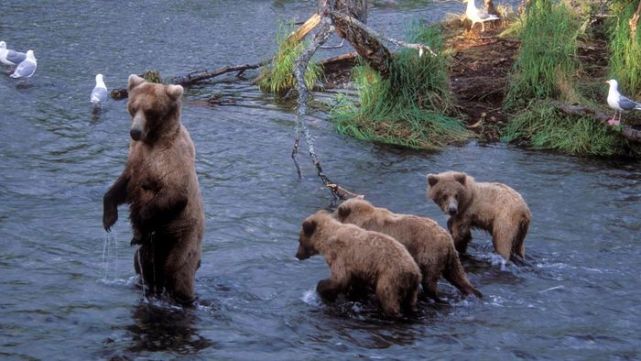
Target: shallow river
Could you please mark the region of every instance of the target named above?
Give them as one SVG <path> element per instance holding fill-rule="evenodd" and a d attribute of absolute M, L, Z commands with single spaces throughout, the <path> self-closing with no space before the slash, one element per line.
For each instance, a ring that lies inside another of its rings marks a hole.
<path fill-rule="evenodd" d="M 206 231 L 201 268 L 197 275 L 198 308 L 187 310 L 144 300 L 135 284 L 126 207 L 120 207 L 121 219 L 109 236 L 101 229 L 102 195 L 120 173 L 126 159 L 129 122 L 124 101 L 110 101 L 99 116 L 92 116 L 88 100 L 95 73 L 102 72 L 109 88 L 124 86 L 127 75 L 155 67 L 166 75 L 231 64 L 259 61 L 274 51 L 274 34 L 280 20 L 302 20 L 314 10 L 312 1 L 241 1 L 131 2 L 93 1 L 3 2 L 0 24 L 0 39 L 19 49 L 33 48 L 40 65 L 34 78 L 23 83 L 0 75 L 0 360 L 156 360 L 160 359 L 309 360 L 329 359 L 586 360 L 631 360 L 641 358 L 641 163 L 585 160 L 530 151 L 504 145 L 451 147 L 435 154 L 401 151 L 364 143 L 337 134 L 320 111 L 308 117 L 325 170 L 332 179 L 393 211 L 426 215 L 445 225 L 445 217 L 424 195 L 426 173 L 455 169 L 468 172 L 480 180 L 503 181 L 523 193 L 534 216 L 526 244 L 530 266 L 518 268 L 500 263 L 486 234 L 476 232 L 470 251 L 473 258 L 464 263 L 472 282 L 486 295 L 483 300 L 462 300 L 448 283 L 440 284 L 450 303 L 438 306 L 422 303 L 419 317 L 399 323 L 379 318 L 372 306 L 356 303 L 322 304 L 313 291 L 317 281 L 329 274 L 322 257 L 296 261 L 297 233 L 303 217 L 332 203 L 304 153 L 299 156 L 305 177 L 298 181 L 290 156 L 295 125 L 292 111 L 245 83 L 217 83 L 186 90 L 182 117 L 197 146 L 197 169 L 206 208 Z M 380 2 L 369 15 L 372 27 L 399 36 L 413 19 L 432 21 L 464 7 L 460 2 L 437 1 L 399 6 L 391 2 Z M 235 105 L 207 106 L 201 101 L 214 92 L 236 100 Z"/>

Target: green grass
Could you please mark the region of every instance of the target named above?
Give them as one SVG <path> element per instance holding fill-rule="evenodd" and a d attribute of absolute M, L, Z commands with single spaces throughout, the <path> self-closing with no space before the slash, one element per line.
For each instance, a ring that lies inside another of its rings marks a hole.
<path fill-rule="evenodd" d="M 504 104 L 507 109 L 513 109 L 527 105 L 531 99 L 539 99 L 552 98 L 576 101 L 578 97 L 574 87 L 574 79 L 577 69 L 577 64 L 575 57 L 577 46 L 577 37 L 581 28 L 581 24 L 574 14 L 564 4 L 557 4 L 550 0 L 533 0 L 521 21 L 523 26 L 519 33 L 521 46 L 511 74 L 509 87 Z"/>
<path fill-rule="evenodd" d="M 593 118 L 571 117 L 561 113 L 548 101 L 543 100 L 531 103 L 529 107 L 516 115 L 504 130 L 501 141 L 510 142 L 518 141 L 528 143 L 532 148 L 559 151 L 567 154 L 584 156 L 586 155 L 603 157 L 618 156 L 639 156 L 641 150 L 638 146 L 632 145 L 621 136 L 616 128 L 605 126 Z"/>
<path fill-rule="evenodd" d="M 533 2 L 519 22 L 523 25 L 518 31 L 521 47 L 511 75 L 510 84 L 504 105 L 508 110 L 515 111 L 508 124 L 502 131 L 502 140 L 506 142 L 516 142 L 538 149 L 550 150 L 578 156 L 597 156 L 601 157 L 624 156 L 639 156 L 640 152 L 639 146 L 629 143 L 620 133 L 618 128 L 605 125 L 591 117 L 572 116 L 558 110 L 553 102 L 558 100 L 569 103 L 579 103 L 589 107 L 598 92 L 605 90 L 598 80 L 579 78 L 579 63 L 576 58 L 578 38 L 587 34 L 587 22 L 581 20 L 589 12 L 583 7 L 576 9 L 569 9 L 562 3 L 558 3 L 548 0 L 531 0 Z"/>
<path fill-rule="evenodd" d="M 306 42 L 295 42 L 286 40 L 290 32 L 293 27 L 282 26 L 277 34 L 278 50 L 272 60 L 271 64 L 262 68 L 258 83 L 261 90 L 282 96 L 286 95 L 289 90 L 295 87 L 295 80 L 293 72 L 296 60 L 304 50 L 307 44 Z M 318 64 L 310 61 L 305 74 L 305 83 L 310 90 L 323 73 L 322 67 Z"/>
<path fill-rule="evenodd" d="M 358 102 L 339 96 L 338 105 L 332 110 L 331 115 L 339 132 L 359 139 L 397 145 L 410 148 L 435 150 L 445 145 L 466 140 L 471 135 L 459 121 L 447 115 L 453 113 L 454 107 L 448 86 L 447 59 L 441 55 L 434 57 L 427 54 L 420 57 L 415 49 L 404 49 L 393 57 L 388 78 L 382 79 L 380 75 L 369 67 L 362 65 L 355 68 L 353 72 L 354 82 L 358 90 Z M 410 41 L 426 44 L 440 54 L 443 44 L 440 28 L 436 27 L 414 26 Z"/>
<path fill-rule="evenodd" d="M 611 7 L 611 12 L 616 15 L 609 24 L 609 35 L 610 39 L 609 43 L 610 53 L 610 76 L 619 82 L 621 89 L 624 89 L 635 97 L 641 96 L 641 25 L 640 23 L 635 36 L 632 35 L 628 23 L 638 5 L 638 1 L 617 1 Z"/>

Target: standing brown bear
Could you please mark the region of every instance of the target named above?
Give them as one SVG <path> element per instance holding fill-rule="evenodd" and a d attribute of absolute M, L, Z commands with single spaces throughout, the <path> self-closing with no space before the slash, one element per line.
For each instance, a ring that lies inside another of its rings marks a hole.
<path fill-rule="evenodd" d="M 339 293 L 345 293 L 351 287 L 359 289 L 373 288 L 384 312 L 389 316 L 396 317 L 400 316 L 401 310 L 414 311 L 416 306 L 418 290 L 421 279 L 420 270 L 406 249 L 394 239 L 381 233 L 368 231 L 353 225 L 342 224 L 325 211 L 318 211 L 303 221 L 296 258 L 303 260 L 320 253 L 324 256 L 331 272 L 330 278 L 320 281 L 317 285 L 317 292 L 325 299 L 333 301 Z"/>
<path fill-rule="evenodd" d="M 195 300 L 194 284 L 195 274 L 200 264 L 202 239 L 204 228 L 204 215 L 198 180 L 195 169 L 195 147 L 187 130 L 181 123 L 181 97 L 184 89 L 178 85 L 165 85 L 150 83 L 135 75 L 131 75 L 128 80 L 128 110 L 132 118 L 130 132 L 131 140 L 126 167 L 120 176 L 106 193 L 103 200 L 103 226 L 108 232 L 118 218 L 117 206 L 123 203 L 129 203 L 131 222 L 134 236 L 131 244 L 140 244 L 134 259 L 135 270 L 152 293 L 158 295 L 165 291 L 176 301 L 182 304 L 190 304 Z"/>
<path fill-rule="evenodd" d="M 337 219 L 342 222 L 356 225 L 367 230 L 379 232 L 389 235 L 405 246 L 416 262 L 422 273 L 422 280 L 423 290 L 426 295 L 438 301 L 437 288 L 438 279 L 443 276 L 465 295 L 473 294 L 480 298 L 482 294 L 471 284 L 466 275 L 451 237 L 448 232 L 431 219 L 412 215 L 396 214 L 384 208 L 375 207 L 369 202 L 361 198 L 351 198 L 340 205 L 334 214 Z"/>
<path fill-rule="evenodd" d="M 427 178 L 429 186 L 428 195 L 445 213 L 450 215 L 448 226 L 457 249 L 462 254 L 466 252 L 467 246 L 471 239 L 471 228 L 478 228 L 488 231 L 492 236 L 495 250 L 506 260 L 523 261 L 525 250 L 524 242 L 528 229 L 531 217 L 530 211 L 525 201 L 518 192 L 504 184 L 496 183 L 475 182 L 474 178 L 462 172 L 449 171 L 437 174 L 429 174 Z"/>

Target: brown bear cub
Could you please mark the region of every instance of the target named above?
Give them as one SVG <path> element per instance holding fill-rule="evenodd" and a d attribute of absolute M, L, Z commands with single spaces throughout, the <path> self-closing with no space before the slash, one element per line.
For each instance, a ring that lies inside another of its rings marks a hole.
<path fill-rule="evenodd" d="M 429 186 L 427 194 L 444 212 L 449 215 L 448 226 L 454 240 L 455 246 L 460 253 L 464 254 L 471 239 L 471 228 L 477 228 L 487 231 L 492 235 L 494 248 L 504 259 L 522 262 L 524 258 L 525 250 L 524 242 L 528 229 L 531 217 L 530 211 L 525 201 L 518 192 L 504 184 L 494 183 L 476 182 L 473 177 L 461 172 L 449 171 L 437 174 L 429 174 L 427 178 Z"/>
<path fill-rule="evenodd" d="M 128 82 L 128 110 L 132 118 L 130 133 L 131 140 L 126 168 L 103 197 L 103 226 L 108 232 L 118 218 L 117 206 L 124 203 L 129 204 L 131 222 L 134 236 L 131 244 L 140 244 L 134 259 L 134 266 L 148 290 L 157 295 L 165 291 L 176 301 L 183 304 L 190 304 L 195 300 L 194 284 L 195 274 L 200 264 L 201 246 L 204 228 L 204 213 L 195 166 L 195 147 L 187 130 L 181 123 L 181 97 L 184 89 L 178 85 L 165 85 L 150 83 L 135 75 L 130 75 Z"/>
<path fill-rule="evenodd" d="M 422 280 L 423 290 L 426 295 L 438 301 L 437 288 L 438 279 L 442 276 L 455 286 L 465 295 L 473 294 L 480 298 L 482 294 L 471 284 L 466 275 L 451 237 L 448 232 L 431 219 L 412 215 L 396 214 L 384 208 L 375 207 L 369 202 L 361 198 L 352 198 L 342 203 L 337 209 L 334 215 L 340 222 L 353 224 L 367 230 L 379 232 L 389 235 L 405 246 L 416 262 L 422 273 Z"/>
<path fill-rule="evenodd" d="M 323 255 L 330 269 L 331 275 L 329 279 L 321 280 L 317 285 L 317 291 L 325 300 L 334 301 L 339 293 L 345 293 L 352 287 L 360 289 L 373 288 L 383 310 L 386 315 L 394 317 L 400 316 L 402 311 L 415 311 L 418 291 L 421 280 L 420 270 L 406 249 L 392 238 L 381 233 L 368 231 L 353 225 L 342 224 L 325 211 L 318 211 L 303 221 L 296 257 L 301 261 L 319 253 Z"/>

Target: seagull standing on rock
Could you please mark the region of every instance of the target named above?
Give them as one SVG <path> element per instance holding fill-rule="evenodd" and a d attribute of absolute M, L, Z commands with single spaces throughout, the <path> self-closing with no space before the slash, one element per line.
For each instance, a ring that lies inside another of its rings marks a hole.
<path fill-rule="evenodd" d="M 475 0 L 467 0 L 466 18 L 472 22 L 471 31 L 476 23 L 481 23 L 482 27 L 482 32 L 484 32 L 484 22 L 489 21 L 499 20 L 500 19 L 497 15 L 489 14 L 484 10 L 478 9 L 475 4 Z"/>
<path fill-rule="evenodd" d="M 96 107 L 100 106 L 102 103 L 106 101 L 107 97 L 107 89 L 102 74 L 97 74 L 95 78 L 96 84 L 94 88 L 91 93 L 90 102 Z"/>
<path fill-rule="evenodd" d="M 28 78 L 32 76 L 35 72 L 37 68 L 37 61 L 34 54 L 33 50 L 28 50 L 26 54 L 26 59 L 20 62 L 15 70 L 10 76 L 13 78 Z"/>
<path fill-rule="evenodd" d="M 8 49 L 6 44 L 4 41 L 0 41 L 0 62 L 7 65 L 15 65 L 20 63 L 25 60 L 26 54 L 21 52 L 15 51 L 11 49 Z"/>
<path fill-rule="evenodd" d="M 607 102 L 610 108 L 614 109 L 615 111 L 613 118 L 608 120 L 608 124 L 613 125 L 619 125 L 621 120 L 621 115 L 623 111 L 636 109 L 637 110 L 641 110 L 641 103 L 633 101 L 619 93 L 618 88 L 618 83 L 615 79 L 611 79 L 605 82 L 609 84 L 609 90 L 607 98 Z M 616 118 L 617 112 L 619 115 L 618 119 Z"/>

